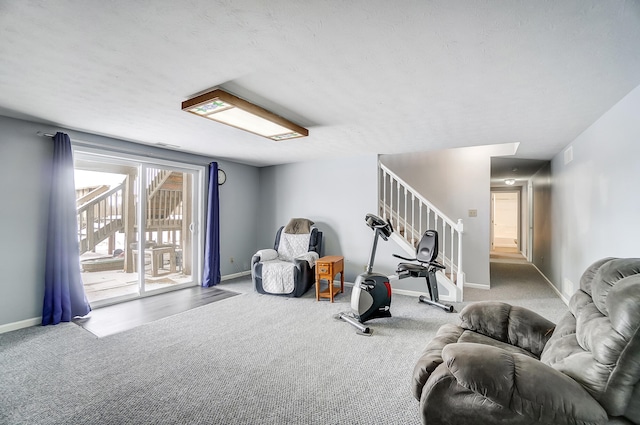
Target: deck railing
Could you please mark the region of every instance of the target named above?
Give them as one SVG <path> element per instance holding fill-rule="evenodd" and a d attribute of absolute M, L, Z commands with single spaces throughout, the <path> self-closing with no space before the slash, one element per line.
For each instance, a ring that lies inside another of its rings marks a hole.
<path fill-rule="evenodd" d="M 180 229 L 182 225 L 183 210 L 183 195 L 182 191 L 174 190 L 167 190 L 162 189 L 154 191 L 154 196 L 147 201 L 147 219 L 146 226 L 147 230 L 170 229 Z"/>
<path fill-rule="evenodd" d="M 126 184 L 126 180 L 111 189 L 105 185 L 95 188 L 90 191 L 77 191 L 77 205 L 78 237 L 81 254 L 95 249 L 96 245 L 119 231 L 124 231 L 125 200 L 124 196 Z M 163 188 L 171 175 L 172 171 L 154 168 L 147 168 L 147 187 L 142 190 L 147 197 L 145 223 L 147 239 L 167 240 L 174 242 L 180 240 L 182 228 L 183 208 L 183 190 Z M 139 199 L 137 191 L 137 183 L 133 182 L 135 203 Z"/>
<path fill-rule="evenodd" d="M 97 244 L 117 231 L 123 230 L 123 197 L 125 184 L 124 182 L 77 207 L 78 234 L 78 238 L 80 246 L 80 254 L 94 249 Z"/>
<path fill-rule="evenodd" d="M 379 209 L 383 217 L 390 219 L 395 231 L 409 244 L 414 247 L 426 230 L 436 230 L 439 235 L 439 260 L 446 268 L 445 273 L 456 285 L 462 294 L 464 282 L 462 242 L 463 226 L 462 220 L 455 221 L 449 218 L 430 202 L 383 164 L 379 162 Z"/>

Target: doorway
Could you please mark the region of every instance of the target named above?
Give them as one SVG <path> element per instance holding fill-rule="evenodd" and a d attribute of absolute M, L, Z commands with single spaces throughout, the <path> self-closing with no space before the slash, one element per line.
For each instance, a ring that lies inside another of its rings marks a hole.
<path fill-rule="evenodd" d="M 492 258 L 503 257 L 523 259 L 521 252 L 520 223 L 521 219 L 520 206 L 520 191 L 491 191 L 491 240 L 490 242 Z"/>
<path fill-rule="evenodd" d="M 203 172 L 200 168 L 178 163 L 112 155 L 77 149 L 74 154 L 78 228 L 81 274 L 87 297 L 92 306 L 96 307 L 196 285 L 194 277 L 199 275 L 201 256 L 197 222 L 202 213 L 200 196 Z"/>

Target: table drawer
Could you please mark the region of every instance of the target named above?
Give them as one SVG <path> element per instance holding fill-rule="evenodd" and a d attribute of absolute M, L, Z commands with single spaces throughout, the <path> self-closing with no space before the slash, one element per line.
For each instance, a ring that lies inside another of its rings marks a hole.
<path fill-rule="evenodd" d="M 317 270 L 318 273 L 323 274 L 327 274 L 331 272 L 331 265 L 329 264 L 316 264 Z"/>

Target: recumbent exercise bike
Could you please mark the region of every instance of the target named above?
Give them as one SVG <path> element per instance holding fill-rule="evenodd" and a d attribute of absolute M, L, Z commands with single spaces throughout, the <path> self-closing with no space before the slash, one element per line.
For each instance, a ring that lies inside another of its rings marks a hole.
<path fill-rule="evenodd" d="M 434 230 L 425 231 L 416 248 L 416 253 L 415 258 L 407 258 L 393 253 L 394 257 L 409 261 L 416 261 L 419 263 L 402 263 L 398 264 L 396 272 L 400 280 L 401 279 L 412 277 L 418 278 L 425 277 L 428 289 L 430 295 L 430 299 L 423 295 L 419 296 L 419 301 L 434 306 L 441 308 L 448 312 L 453 312 L 453 305 L 440 303 L 439 298 L 436 273 L 438 269 L 444 269 L 446 267 L 436 261 L 438 254 L 438 233 Z"/>

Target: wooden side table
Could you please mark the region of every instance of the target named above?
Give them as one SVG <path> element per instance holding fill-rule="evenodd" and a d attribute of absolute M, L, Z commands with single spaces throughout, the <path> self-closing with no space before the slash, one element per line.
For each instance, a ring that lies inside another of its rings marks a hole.
<path fill-rule="evenodd" d="M 169 264 L 170 266 L 169 273 L 176 273 L 176 258 L 174 245 L 160 245 L 158 246 L 145 248 L 144 253 L 146 258 L 150 258 L 151 272 L 151 276 L 156 277 L 159 275 L 158 270 L 164 266 L 164 256 L 165 254 L 169 255 Z M 137 271 L 137 260 L 138 250 L 133 248 L 133 256 L 134 272 Z"/>
<path fill-rule="evenodd" d="M 321 297 L 330 299 L 333 304 L 334 297 L 338 292 L 343 293 L 344 291 L 344 258 L 341 256 L 325 256 L 318 259 L 315 264 L 316 278 L 316 298 L 318 302 Z M 325 278 L 328 282 L 328 286 L 327 290 L 320 292 L 320 281 Z M 334 277 L 340 272 L 340 286 L 335 286 L 333 283 Z"/>

